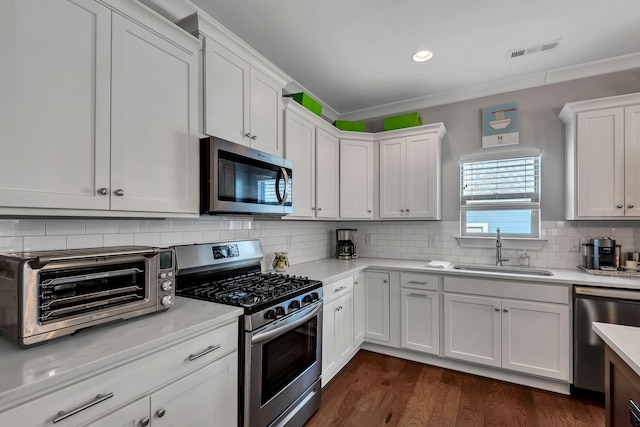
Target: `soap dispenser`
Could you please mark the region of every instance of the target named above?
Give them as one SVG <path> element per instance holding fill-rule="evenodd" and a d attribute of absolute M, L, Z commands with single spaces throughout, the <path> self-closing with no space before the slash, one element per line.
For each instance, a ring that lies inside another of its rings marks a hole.
<path fill-rule="evenodd" d="M 526 250 L 519 256 L 519 265 L 522 267 L 529 267 L 530 265 L 530 257 Z"/>

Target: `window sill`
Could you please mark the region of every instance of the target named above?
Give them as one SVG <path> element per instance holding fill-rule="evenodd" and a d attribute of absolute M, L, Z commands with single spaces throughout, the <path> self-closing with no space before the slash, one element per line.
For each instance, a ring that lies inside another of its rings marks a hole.
<path fill-rule="evenodd" d="M 547 241 L 546 239 L 536 238 L 521 238 L 503 237 L 501 240 L 503 249 L 515 249 L 541 251 Z M 496 237 L 477 237 L 459 236 L 454 238 L 458 241 L 458 245 L 463 248 L 473 248 L 492 249 L 496 247 Z"/>

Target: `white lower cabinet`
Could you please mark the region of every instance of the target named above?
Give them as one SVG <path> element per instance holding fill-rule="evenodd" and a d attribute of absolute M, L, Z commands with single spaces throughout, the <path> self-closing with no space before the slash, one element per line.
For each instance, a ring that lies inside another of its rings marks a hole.
<path fill-rule="evenodd" d="M 448 357 L 565 381 L 569 381 L 570 359 L 570 331 L 568 297 L 568 289 L 563 286 L 491 282 L 491 287 L 483 288 L 481 283 L 475 283 L 476 292 L 482 292 L 520 296 L 532 299 L 539 298 L 548 301 L 531 301 L 484 296 L 448 293 L 445 278 L 444 311 L 444 355 Z M 465 290 L 476 282 L 490 282 L 468 279 L 453 279 L 460 285 L 459 290 Z"/>
<path fill-rule="evenodd" d="M 348 362 L 355 352 L 353 333 L 353 277 L 349 277 L 324 285 L 323 318 L 322 378 L 322 386 L 326 385 L 335 374 Z"/>
<path fill-rule="evenodd" d="M 365 312 L 364 308 L 365 296 L 365 283 L 366 279 L 364 271 L 354 275 L 353 292 L 353 330 L 354 346 L 358 347 L 364 342 L 364 330 Z"/>
<path fill-rule="evenodd" d="M 364 338 L 368 340 L 372 340 L 390 343 L 390 277 L 389 273 L 365 272 L 365 290 L 364 294 L 365 298 L 364 307 L 365 314 L 364 321 Z"/>
<path fill-rule="evenodd" d="M 440 309 L 439 286 L 440 280 L 438 276 L 410 274 L 401 273 L 401 347 L 430 354 L 439 354 L 440 348 Z"/>
<path fill-rule="evenodd" d="M 238 326 L 235 322 L 177 343 L 172 347 L 161 349 L 151 354 L 94 375 L 30 400 L 23 404 L 0 414 L 0 426 L 49 426 L 53 423 L 61 427 L 70 426 L 111 427 L 126 426 L 204 426 L 236 427 L 238 418 L 237 403 L 238 354 L 237 349 Z"/>

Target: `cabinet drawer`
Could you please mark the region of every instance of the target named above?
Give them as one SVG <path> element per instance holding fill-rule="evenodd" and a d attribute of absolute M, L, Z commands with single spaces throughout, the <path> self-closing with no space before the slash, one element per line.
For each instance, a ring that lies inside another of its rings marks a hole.
<path fill-rule="evenodd" d="M 54 419 L 61 418 L 60 411 L 74 414 L 57 422 L 56 426 L 76 426 L 91 420 L 126 404 L 196 369 L 204 366 L 236 350 L 238 339 L 238 324 L 235 322 L 198 336 L 176 343 L 169 347 L 135 359 L 126 364 L 101 370 L 97 375 L 83 380 L 67 387 L 63 387 L 47 395 L 0 414 L 0 425 L 52 426 Z"/>
<path fill-rule="evenodd" d="M 428 274 L 401 273 L 400 278 L 400 283 L 401 287 L 419 289 L 438 291 L 440 281 L 442 280 L 441 276 Z"/>
<path fill-rule="evenodd" d="M 563 304 L 568 304 L 570 296 L 570 289 L 568 285 L 554 284 L 554 285 L 538 283 L 512 281 L 510 280 L 488 280 L 452 277 L 444 277 L 444 291 L 448 292 L 479 295 L 495 297 L 516 299 Z"/>
<path fill-rule="evenodd" d="M 328 302 L 349 292 L 353 290 L 353 278 L 354 277 L 350 276 L 328 284 L 323 285 L 324 301 Z"/>

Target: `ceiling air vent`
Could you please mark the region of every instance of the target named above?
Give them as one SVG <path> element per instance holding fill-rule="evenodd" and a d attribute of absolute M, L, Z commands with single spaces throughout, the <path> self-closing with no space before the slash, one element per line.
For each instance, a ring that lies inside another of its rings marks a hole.
<path fill-rule="evenodd" d="M 507 60 L 525 56 L 537 53 L 547 52 L 557 47 L 560 43 L 562 39 L 557 39 L 552 41 L 546 42 L 539 45 L 516 49 L 510 50 L 507 53 Z"/>

